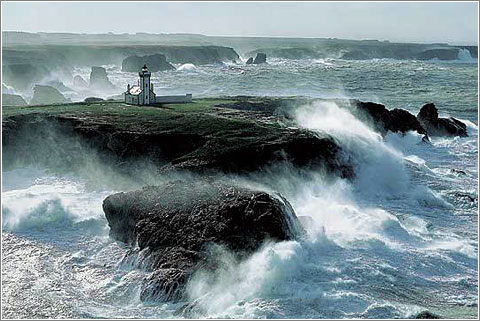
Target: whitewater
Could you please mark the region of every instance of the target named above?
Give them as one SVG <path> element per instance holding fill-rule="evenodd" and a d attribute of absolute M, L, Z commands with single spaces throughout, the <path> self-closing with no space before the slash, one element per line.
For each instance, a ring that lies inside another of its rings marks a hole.
<path fill-rule="evenodd" d="M 452 63 L 384 60 L 352 61 L 334 59 L 302 60 L 271 59 L 266 66 L 245 66 L 241 63 L 203 66 L 183 65 L 172 71 L 154 73 L 153 80 L 158 94 L 183 94 L 190 91 L 196 97 L 214 97 L 223 95 L 298 96 L 329 98 L 352 98 L 383 103 L 389 108 L 404 108 L 416 114 L 424 103 L 435 102 L 442 116 L 454 116 L 467 124 L 469 138 L 432 138 L 432 144 L 420 144 L 422 136 L 412 132 L 403 135 L 390 133 L 383 138 L 345 109 L 330 101 L 318 101 L 296 107 L 295 126 L 332 135 L 354 160 L 356 177 L 353 181 L 327 178 L 322 172 L 304 172 L 284 165 L 249 175 L 221 177 L 243 185 L 283 195 L 306 224 L 307 235 L 302 240 L 264 244 L 261 249 L 242 261 L 225 252 L 216 253 L 221 264 L 217 271 L 198 271 L 187 285 L 187 302 L 140 302 L 141 280 L 151 272 L 142 266 L 142 254 L 128 261 L 124 258 L 130 247 L 108 238 L 109 227 L 102 211 L 102 200 L 112 193 L 136 189 L 147 184 L 160 183 L 164 180 L 153 168 L 144 165 L 141 175 L 124 177 L 99 159 L 80 171 L 60 174 L 41 165 L 2 171 L 2 312 L 4 317 L 29 318 L 179 318 L 178 311 L 186 305 L 194 307 L 191 317 L 212 318 L 406 318 L 426 310 L 450 318 L 476 318 L 478 306 L 478 118 L 477 63 L 462 61 Z M 120 88 L 129 81 L 133 84 L 136 74 L 122 73 L 119 66 L 107 66 L 110 79 Z M 88 79 L 88 68 L 79 68 L 77 72 Z"/>

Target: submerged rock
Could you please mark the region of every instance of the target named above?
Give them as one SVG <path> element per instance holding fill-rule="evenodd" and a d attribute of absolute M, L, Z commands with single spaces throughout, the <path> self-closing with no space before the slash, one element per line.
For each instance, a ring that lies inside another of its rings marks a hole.
<path fill-rule="evenodd" d="M 433 313 L 432 313 L 428 311 L 424 311 L 422 312 L 421 312 L 415 316 L 415 319 L 441 319 L 442 317 Z"/>
<path fill-rule="evenodd" d="M 373 124 L 375 130 L 384 135 L 389 131 L 397 133 L 397 132 L 404 133 L 411 131 L 415 131 L 420 134 L 424 135 L 428 133 L 422 126 L 414 115 L 403 109 L 398 109 L 388 110 L 384 105 L 371 102 L 363 102 L 354 100 L 353 103 L 360 112 L 360 117 L 367 120 Z"/>
<path fill-rule="evenodd" d="M 133 245 L 137 245 L 140 249 L 148 252 L 148 267 L 154 271 L 145 281 L 141 295 L 145 299 L 168 300 L 181 298 L 185 284 L 193 272 L 201 268 L 214 268 L 208 254 L 209 247 L 219 245 L 241 257 L 249 254 L 258 249 L 265 240 L 279 241 L 297 239 L 304 233 L 290 204 L 280 195 L 274 196 L 263 192 L 219 182 L 198 181 L 176 181 L 160 186 L 152 186 L 128 193 L 117 193 L 106 198 L 103 203 L 103 208 L 110 227 L 110 236 L 115 239 Z"/>
<path fill-rule="evenodd" d="M 432 102 L 423 106 L 417 116 L 418 121 L 420 122 L 430 136 L 457 136 L 464 137 L 468 136 L 467 133 L 467 129 L 466 125 L 462 122 L 452 117 L 448 118 L 442 118 L 438 117 L 438 110 Z"/>
<path fill-rule="evenodd" d="M 28 105 L 22 96 L 13 94 L 2 94 L 2 105 L 7 106 L 21 106 Z"/>
<path fill-rule="evenodd" d="M 257 64 L 266 63 L 266 54 L 264 53 L 257 53 L 257 54 L 253 62 L 253 64 Z"/>
<path fill-rule="evenodd" d="M 106 71 L 106 69 L 102 67 L 98 67 L 94 66 L 91 71 L 90 78 L 90 88 L 94 89 L 103 90 L 110 90 L 115 88 L 115 87 L 109 80 Z"/>
<path fill-rule="evenodd" d="M 141 70 L 142 66 L 146 64 L 151 72 L 170 70 L 174 70 L 176 68 L 168 62 L 165 55 L 161 54 L 153 54 L 155 55 L 141 56 L 130 56 L 124 59 L 122 63 L 122 71 L 129 72 L 138 72 Z"/>
<path fill-rule="evenodd" d="M 55 88 L 50 86 L 36 85 L 34 88 L 34 94 L 32 99 L 29 104 L 32 105 L 53 104 L 66 103 L 71 101 L 66 98 Z"/>

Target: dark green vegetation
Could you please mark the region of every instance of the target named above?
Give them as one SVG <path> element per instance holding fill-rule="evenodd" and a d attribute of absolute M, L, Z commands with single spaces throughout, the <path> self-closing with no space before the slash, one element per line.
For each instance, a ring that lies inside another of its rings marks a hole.
<path fill-rule="evenodd" d="M 27 107 L 3 107 L 3 145 L 6 164 L 15 160 L 39 162 L 38 155 L 43 155 L 42 161 L 50 164 L 69 157 L 75 159 L 84 153 L 70 143 L 64 143 L 55 136 L 59 133 L 72 137 L 106 156 L 121 162 L 141 158 L 147 158 L 151 160 L 165 171 L 179 169 L 204 172 L 208 170 L 240 173 L 259 170 L 273 163 L 285 161 L 300 167 L 322 167 L 329 172 L 345 177 L 353 176 L 352 168 L 344 159 L 343 151 L 333 138 L 326 134 L 319 136 L 307 130 L 289 128 L 287 119 L 259 111 L 237 110 L 225 107 L 226 103 L 236 103 L 241 105 L 245 99 L 203 99 L 192 103 L 160 106 L 132 106 L 119 102 L 98 102 L 90 104 L 84 103 Z M 40 137 L 50 137 L 54 135 L 54 145 L 42 144 Z M 26 149 L 41 148 L 37 154 Z M 283 100 L 264 100 L 279 103 Z M 51 147 L 51 153 L 44 152 Z"/>

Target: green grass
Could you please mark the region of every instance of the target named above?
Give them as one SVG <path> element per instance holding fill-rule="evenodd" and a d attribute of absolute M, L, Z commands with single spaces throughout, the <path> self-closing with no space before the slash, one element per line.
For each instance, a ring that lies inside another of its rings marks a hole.
<path fill-rule="evenodd" d="M 162 132 L 169 131 L 189 133 L 204 136 L 227 137 L 240 135 L 246 139 L 250 136 L 264 135 L 269 136 L 276 125 L 259 124 L 248 120 L 219 117 L 213 105 L 234 101 L 226 98 L 219 99 L 198 99 L 186 104 L 168 104 L 161 106 L 136 106 L 117 101 L 109 101 L 90 103 L 77 103 L 53 105 L 31 106 L 4 106 L 2 112 L 2 122 L 9 122 L 9 118 L 19 115 L 36 114 L 50 116 L 58 116 L 81 119 L 89 125 L 108 125 L 117 129 L 140 132 Z"/>

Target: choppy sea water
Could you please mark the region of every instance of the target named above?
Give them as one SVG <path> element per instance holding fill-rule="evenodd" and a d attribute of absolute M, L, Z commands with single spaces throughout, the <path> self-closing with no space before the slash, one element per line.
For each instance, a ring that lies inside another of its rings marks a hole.
<path fill-rule="evenodd" d="M 300 176 L 293 169 L 274 170 L 249 177 L 231 177 L 240 183 L 282 193 L 292 204 L 298 216 L 309 216 L 314 220 L 304 241 L 268 244 L 245 261 L 233 263 L 225 258 L 223 268 L 214 273 L 199 273 L 189 283 L 188 296 L 204 313 L 198 317 L 289 318 L 376 318 L 409 317 L 425 309 L 446 317 L 476 317 L 478 296 L 478 189 L 477 64 L 379 60 L 367 61 L 325 60 L 271 60 L 268 65 L 246 66 L 239 64 L 182 67 L 175 71 L 154 73 L 153 81 L 158 94 L 191 93 L 198 97 L 225 95 L 299 95 L 330 98 L 347 97 L 384 103 L 389 108 L 405 108 L 416 114 L 423 103 L 434 101 L 443 116 L 457 117 L 468 124 L 468 138 L 434 138 L 431 145 L 418 144 L 421 138 L 412 132 L 404 136 L 392 134 L 383 139 L 345 110 L 332 103 L 324 102 L 298 107 L 296 118 L 297 126 L 330 133 L 358 160 L 356 181 L 326 181 L 319 172 Z M 122 260 L 128 248 L 111 240 L 101 206 L 103 199 L 110 194 L 125 189 L 106 178 L 101 187 L 92 184 L 91 177 L 76 174 L 54 175 L 48 168 L 36 167 L 3 171 L 2 210 L 2 312 L 4 317 L 121 317 L 166 318 L 176 316 L 175 311 L 188 302 L 172 303 L 140 302 L 141 279 L 150 272 Z M 119 66 L 108 66 L 109 78 L 120 88 L 136 81 L 136 73 L 121 73 Z M 88 79 L 88 68 L 79 68 L 77 72 Z"/>

